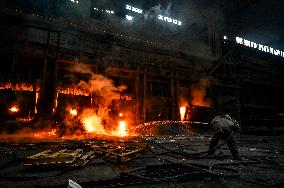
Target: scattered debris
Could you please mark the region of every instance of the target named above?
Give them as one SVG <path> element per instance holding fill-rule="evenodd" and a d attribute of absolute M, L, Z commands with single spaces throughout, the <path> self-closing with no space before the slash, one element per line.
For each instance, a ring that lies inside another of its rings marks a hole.
<path fill-rule="evenodd" d="M 44 151 L 28 157 L 24 164 L 25 165 L 69 165 L 74 167 L 77 166 L 85 166 L 90 160 L 94 158 L 94 153 L 93 151 L 85 152 L 84 154 L 83 149 L 70 150 L 65 149 L 58 151 L 46 150 Z"/>
<path fill-rule="evenodd" d="M 129 161 L 143 155 L 144 149 L 145 148 L 141 148 L 133 146 L 118 146 L 106 145 L 102 146 L 94 145 L 92 147 L 97 154 L 102 155 L 109 160 L 123 163 Z"/>

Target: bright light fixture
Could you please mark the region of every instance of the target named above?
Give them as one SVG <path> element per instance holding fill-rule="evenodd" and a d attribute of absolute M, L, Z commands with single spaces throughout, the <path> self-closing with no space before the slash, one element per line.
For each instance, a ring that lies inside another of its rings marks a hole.
<path fill-rule="evenodd" d="M 143 10 L 129 5 L 126 5 L 126 9 L 137 13 L 142 14 L 143 12 Z"/>
<path fill-rule="evenodd" d="M 72 2 L 78 4 L 79 2 L 79 0 L 69 0 Z"/>
<path fill-rule="evenodd" d="M 134 20 L 133 19 L 133 17 L 128 15 L 126 15 L 126 19 L 130 21 Z"/>
<path fill-rule="evenodd" d="M 114 11 L 109 10 L 105 10 L 106 12 L 110 14 L 114 14 Z"/>
<path fill-rule="evenodd" d="M 112 10 L 106 10 L 108 9 L 105 10 L 101 9 L 102 12 L 104 12 L 104 11 L 109 14 L 113 14 L 116 13 Z M 99 9 L 95 7 L 93 8 L 95 11 L 99 11 Z"/>
<path fill-rule="evenodd" d="M 178 20 L 168 17 L 160 15 L 158 15 L 158 19 L 161 20 L 171 23 L 173 23 L 173 24 L 181 26 L 182 24 L 182 22 Z"/>
<path fill-rule="evenodd" d="M 259 44 L 255 42 L 250 41 L 246 39 L 244 39 L 240 37 L 236 37 L 236 43 L 252 48 L 254 48 L 267 53 L 270 53 L 276 56 L 284 57 L 284 51 L 283 51 L 276 49 L 273 48 L 262 44 Z"/>

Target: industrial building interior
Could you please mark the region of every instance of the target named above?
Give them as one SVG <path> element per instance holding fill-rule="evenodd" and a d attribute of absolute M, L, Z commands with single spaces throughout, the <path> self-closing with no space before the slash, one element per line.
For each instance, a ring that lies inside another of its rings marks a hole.
<path fill-rule="evenodd" d="M 283 187 L 284 181 L 284 96 L 284 2 L 273 0 L 239 0 L 235 1 L 185 0 L 176 1 L 168 0 L 47 0 L 43 1 L 27 0 L 0 0 L 0 157 L 0 187 L 68 187 L 72 188 L 91 187 Z M 232 130 L 226 135 L 227 128 L 217 126 L 218 118 L 230 121 Z M 219 133 L 215 148 L 213 143 Z"/>

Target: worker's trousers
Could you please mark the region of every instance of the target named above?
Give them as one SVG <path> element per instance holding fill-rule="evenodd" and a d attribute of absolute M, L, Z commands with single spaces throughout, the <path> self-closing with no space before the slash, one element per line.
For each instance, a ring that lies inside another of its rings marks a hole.
<path fill-rule="evenodd" d="M 214 154 L 216 150 L 216 148 L 220 139 L 223 140 L 227 141 L 227 145 L 228 145 L 230 151 L 235 159 L 236 159 L 240 158 L 238 150 L 236 143 L 233 138 L 233 137 L 230 132 L 226 131 L 223 132 L 219 131 L 214 131 L 213 136 L 213 137 L 209 146 L 209 150 L 208 154 Z"/>

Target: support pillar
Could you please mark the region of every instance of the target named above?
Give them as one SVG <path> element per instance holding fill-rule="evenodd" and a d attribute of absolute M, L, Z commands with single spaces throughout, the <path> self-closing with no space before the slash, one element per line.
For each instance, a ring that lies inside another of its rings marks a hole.
<path fill-rule="evenodd" d="M 140 104 L 139 106 L 141 99 L 140 101 L 139 85 L 140 71 L 138 66 L 135 77 L 135 95 L 136 99 L 135 103 L 136 117 L 136 122 L 137 122 L 141 119 L 139 110 L 140 108 Z"/>
<path fill-rule="evenodd" d="M 145 123 L 147 120 L 147 76 L 145 72 L 143 75 L 143 119 Z"/>
<path fill-rule="evenodd" d="M 176 97 L 175 108 L 175 112 L 174 110 L 175 114 L 175 120 L 179 111 L 179 105 L 180 95 L 179 88 L 180 88 L 179 84 L 180 86 L 179 82 L 179 78 L 174 79 L 176 80 L 176 89 L 175 87 L 176 93 Z"/>
<path fill-rule="evenodd" d="M 173 72 L 171 72 L 170 85 L 170 89 L 171 105 L 171 119 L 174 120 L 175 118 L 175 99 L 174 84 L 174 77 Z"/>

